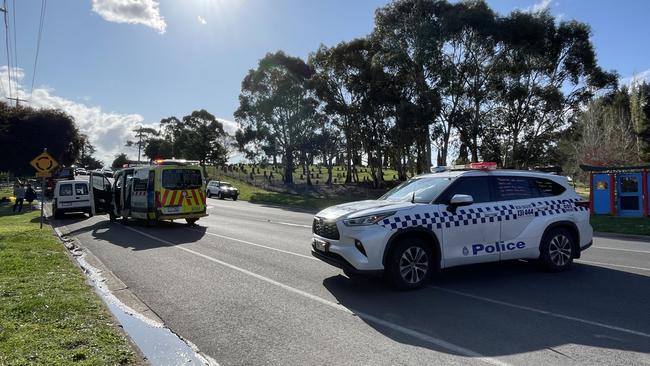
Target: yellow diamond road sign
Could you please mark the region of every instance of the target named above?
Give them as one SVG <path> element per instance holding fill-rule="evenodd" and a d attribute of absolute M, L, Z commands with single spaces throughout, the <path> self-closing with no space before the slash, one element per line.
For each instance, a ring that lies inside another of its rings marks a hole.
<path fill-rule="evenodd" d="M 59 165 L 54 158 L 46 152 L 43 152 L 31 161 L 30 164 L 39 172 L 50 172 Z"/>

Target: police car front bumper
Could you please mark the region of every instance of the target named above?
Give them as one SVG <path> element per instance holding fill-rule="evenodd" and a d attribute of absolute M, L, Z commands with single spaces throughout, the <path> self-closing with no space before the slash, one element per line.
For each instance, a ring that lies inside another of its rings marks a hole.
<path fill-rule="evenodd" d="M 312 243 L 312 255 L 318 259 L 335 267 L 342 269 L 347 272 L 356 274 L 360 274 L 372 276 L 379 276 L 383 274 L 384 270 L 362 270 L 358 269 L 353 266 L 346 260 L 341 256 L 333 252 L 327 251 L 323 251 L 319 249 Z"/>

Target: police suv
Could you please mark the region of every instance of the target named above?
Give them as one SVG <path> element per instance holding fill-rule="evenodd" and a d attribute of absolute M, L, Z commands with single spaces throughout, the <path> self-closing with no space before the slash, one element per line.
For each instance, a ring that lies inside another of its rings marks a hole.
<path fill-rule="evenodd" d="M 407 289 L 421 287 L 438 269 L 467 264 L 517 259 L 538 259 L 550 271 L 557 272 L 566 269 L 592 242 L 592 229 L 589 223 L 589 203 L 582 200 L 568 183 L 566 177 L 531 171 L 496 170 L 496 163 L 474 163 L 460 168 L 437 168 L 435 173 L 418 176 L 399 185 L 376 200 L 359 201 L 330 207 L 317 213 L 313 222 L 312 254 L 323 261 L 343 269 L 346 274 L 383 274 L 398 288 Z"/>

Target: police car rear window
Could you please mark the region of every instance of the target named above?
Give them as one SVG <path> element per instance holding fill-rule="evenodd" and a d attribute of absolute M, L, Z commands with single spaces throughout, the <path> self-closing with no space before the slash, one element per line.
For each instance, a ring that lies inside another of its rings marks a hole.
<path fill-rule="evenodd" d="M 496 176 L 496 186 L 498 198 L 500 200 L 515 200 L 533 198 L 537 196 L 531 181 L 528 177 L 508 176 Z"/>
<path fill-rule="evenodd" d="M 548 179 L 538 178 L 533 178 L 533 182 L 537 189 L 540 197 L 547 197 L 556 196 L 562 194 L 566 189 L 561 185 Z"/>
<path fill-rule="evenodd" d="M 514 200 L 556 196 L 562 194 L 566 189 L 561 185 L 548 179 L 528 177 L 499 176 L 495 177 L 498 200 Z"/>

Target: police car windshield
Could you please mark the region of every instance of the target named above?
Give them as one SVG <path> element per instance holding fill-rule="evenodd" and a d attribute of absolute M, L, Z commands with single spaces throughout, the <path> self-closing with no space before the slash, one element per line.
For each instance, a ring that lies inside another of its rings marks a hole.
<path fill-rule="evenodd" d="M 417 203 L 429 203 L 435 199 L 453 180 L 453 178 L 445 177 L 429 177 L 425 178 L 416 178 L 402 183 L 379 198 L 380 200 L 395 201 L 410 201 L 412 200 Z"/>

